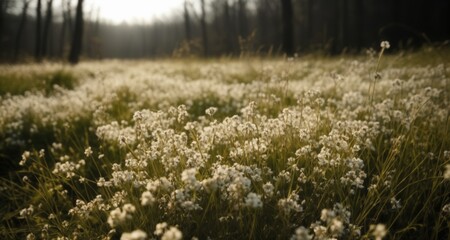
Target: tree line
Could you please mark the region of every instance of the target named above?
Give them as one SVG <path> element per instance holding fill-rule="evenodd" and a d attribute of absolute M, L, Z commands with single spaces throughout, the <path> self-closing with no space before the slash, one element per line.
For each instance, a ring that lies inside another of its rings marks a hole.
<path fill-rule="evenodd" d="M 1 0 L 0 5 L 0 59 L 5 61 L 31 59 L 38 61 L 45 59 L 65 59 L 73 63 L 78 62 L 80 57 L 93 59 L 104 58 L 143 58 L 177 56 L 237 56 L 248 55 L 266 56 L 299 54 L 318 51 L 332 55 L 343 53 L 357 53 L 366 48 L 375 46 L 382 40 L 389 40 L 394 48 L 401 49 L 420 46 L 425 43 L 442 42 L 450 38 L 450 1 L 444 0 L 295 0 L 185 0 L 179 10 L 169 17 L 151 22 L 143 22 L 112 24 L 99 18 L 101 9 L 84 9 L 83 0 L 63 0 L 62 8 L 54 9 L 53 0 L 25 0 L 21 1 Z M 20 13 L 10 13 L 13 7 L 22 9 Z"/>

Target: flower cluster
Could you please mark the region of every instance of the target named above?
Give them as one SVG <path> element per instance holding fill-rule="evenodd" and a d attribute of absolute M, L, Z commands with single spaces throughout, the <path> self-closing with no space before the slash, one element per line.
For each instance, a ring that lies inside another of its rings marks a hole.
<path fill-rule="evenodd" d="M 40 146 L 44 133 L 50 133 L 47 140 L 54 143 L 44 147 L 49 152 L 28 150 L 17 156 L 18 164 L 24 168 L 17 176 L 25 182 L 20 196 L 32 196 L 17 203 L 20 224 L 30 224 L 32 233 L 17 237 L 33 239 L 43 234 L 68 239 L 122 239 L 127 240 L 200 238 L 269 238 L 320 239 L 383 238 L 394 232 L 385 226 L 398 226 L 409 221 L 412 226 L 427 226 L 428 220 L 413 214 L 426 214 L 431 219 L 439 214 L 448 216 L 449 208 L 445 198 L 450 171 L 448 137 L 448 91 L 444 67 L 427 65 L 408 68 L 394 66 L 383 71 L 383 78 L 375 83 L 366 77 L 372 74 L 373 62 L 342 59 L 330 61 L 299 61 L 288 63 L 261 59 L 261 73 L 253 74 L 256 70 L 238 62 L 192 63 L 191 67 L 199 70 L 191 79 L 183 74 L 189 70 L 183 64 L 162 62 L 121 65 L 113 62 L 79 65 L 75 71 L 101 72 L 102 78 L 82 82 L 73 90 L 61 89 L 51 97 L 39 92 L 15 96 L 2 96 L 0 100 L 0 135 L 5 139 L 0 145 L 0 149 L 21 149 L 25 146 Z M 2 196 L 13 192 L 15 184 L 0 183 Z M 420 209 L 411 199 L 430 204 Z M 390 47 L 388 42 L 381 42 L 382 51 Z M 401 226 L 406 232 L 397 234 L 412 234 L 407 226 Z M 432 229 L 442 229 L 437 220 Z M 436 206 L 443 210 L 435 214 Z M 434 186 L 431 194 L 427 186 Z"/>

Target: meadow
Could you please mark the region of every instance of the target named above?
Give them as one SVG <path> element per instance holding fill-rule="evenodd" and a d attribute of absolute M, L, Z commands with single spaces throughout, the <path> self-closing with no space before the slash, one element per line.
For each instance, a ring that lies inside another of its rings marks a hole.
<path fill-rule="evenodd" d="M 175 59 L 144 61 L 89 61 L 73 66 L 56 63 L 12 65 L 0 65 L 0 239 L 13 239 L 246 239 L 448 239 L 450 222 L 450 81 L 447 66 L 450 61 L 448 49 L 426 48 L 416 52 L 389 53 L 388 45 L 362 56 L 341 56 L 329 58 L 314 56 L 282 59 L 247 58 L 235 59 Z"/>

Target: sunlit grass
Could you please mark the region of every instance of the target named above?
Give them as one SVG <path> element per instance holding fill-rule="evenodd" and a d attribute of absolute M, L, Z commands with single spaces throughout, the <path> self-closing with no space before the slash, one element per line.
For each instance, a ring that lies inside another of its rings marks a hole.
<path fill-rule="evenodd" d="M 16 71 L 3 71 L 0 75 L 0 95 L 4 95 L 8 94 L 13 95 L 20 95 L 26 92 L 36 92 L 41 91 L 47 94 L 53 92 L 55 86 L 68 89 L 72 89 L 76 86 L 77 82 L 77 78 L 70 72 L 66 70 L 56 70 L 45 72 L 47 71 L 30 72 L 24 69 L 26 72 Z"/>
<path fill-rule="evenodd" d="M 41 72 L 23 67 L 20 76 L 27 79 L 40 74 L 62 80 L 56 83 L 62 87 L 49 94 L 45 87 L 24 83 L 23 89 L 2 97 L 0 127 L 2 161 L 8 161 L 0 182 L 1 216 L 0 236 L 7 239 L 33 237 L 47 239 L 114 239 L 177 238 L 222 239 L 373 239 L 385 237 L 391 239 L 444 239 L 448 237 L 450 202 L 449 182 L 450 146 L 448 78 L 444 62 L 425 57 L 429 52 L 400 54 L 384 54 L 377 68 L 377 58 L 343 56 L 331 59 L 314 56 L 294 59 L 188 60 L 165 61 L 91 62 L 63 72 L 63 77 L 58 77 L 58 72 Z M 84 77 L 69 87 L 64 75 Z M 377 71 L 380 79 L 373 80 Z"/>

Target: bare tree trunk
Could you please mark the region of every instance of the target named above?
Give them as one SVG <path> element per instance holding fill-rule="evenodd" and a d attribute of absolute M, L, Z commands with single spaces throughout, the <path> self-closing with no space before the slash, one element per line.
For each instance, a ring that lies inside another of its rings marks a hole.
<path fill-rule="evenodd" d="M 232 36 L 232 32 L 230 16 L 230 7 L 228 1 L 229 0 L 224 0 L 224 21 L 225 39 L 225 43 L 227 55 L 233 52 Z"/>
<path fill-rule="evenodd" d="M 4 32 L 3 31 L 4 19 L 4 11 L 6 3 L 6 1 L 2 1 L 4 0 L 0 1 L 0 33 Z"/>
<path fill-rule="evenodd" d="M 47 5 L 45 21 L 43 34 L 42 39 L 42 56 L 45 57 L 48 55 L 47 50 L 47 49 L 49 45 L 49 34 L 52 21 L 52 8 L 53 0 L 47 0 Z"/>
<path fill-rule="evenodd" d="M 62 8 L 63 20 L 61 26 L 60 38 L 59 49 L 59 54 L 58 52 L 59 58 L 61 58 L 62 59 L 64 55 L 64 51 L 66 40 L 65 42 L 66 37 L 66 33 L 67 17 L 67 11 L 65 8 L 65 3 L 63 0 L 62 4 Z"/>
<path fill-rule="evenodd" d="M 10 1 L 8 0 L 0 0 L 0 49 L 3 53 L 4 48 L 3 43 L 4 39 L 5 23 L 5 16 L 7 11 L 10 6 Z"/>
<path fill-rule="evenodd" d="M 25 0 L 24 3 L 20 22 L 16 37 L 15 42 L 14 60 L 18 60 L 19 53 L 21 42 L 22 34 L 25 27 L 26 22 L 27 18 L 27 13 L 30 2 L 30 0 Z"/>
<path fill-rule="evenodd" d="M 282 15 L 283 43 L 283 50 L 286 55 L 291 56 L 294 54 L 293 27 L 293 11 L 292 4 L 291 0 L 281 0 L 282 8 Z"/>
<path fill-rule="evenodd" d="M 248 33 L 247 13 L 246 6 L 246 1 L 244 0 L 238 0 L 238 21 L 239 33 L 240 37 L 245 38 L 247 37 Z"/>
<path fill-rule="evenodd" d="M 41 10 L 41 0 L 38 0 L 37 4 L 36 13 L 36 34 L 35 39 L 36 37 L 35 44 L 35 59 L 36 61 L 40 61 L 41 59 L 41 23 L 42 19 Z"/>
<path fill-rule="evenodd" d="M 1 0 L 0 3 L 0 43 L 2 42 L 3 38 L 4 21 L 4 17 L 7 5 L 7 1 L 5 0 Z"/>
<path fill-rule="evenodd" d="M 190 22 L 190 18 L 188 6 L 188 0 L 185 0 L 184 3 L 184 15 L 185 33 L 185 39 L 186 41 L 190 41 L 191 39 L 191 33 Z"/>
<path fill-rule="evenodd" d="M 206 57 L 209 55 L 208 40 L 207 32 L 206 19 L 205 0 L 201 0 L 201 22 L 202 40 L 203 44 L 204 56 Z"/>
<path fill-rule="evenodd" d="M 72 40 L 73 38 L 73 32 L 74 32 L 72 20 L 72 11 L 71 0 L 67 0 L 67 23 L 68 27 L 69 39 Z"/>
<path fill-rule="evenodd" d="M 339 3 L 338 10 L 339 8 L 337 15 L 338 13 L 338 38 L 337 45 L 338 43 L 337 50 L 340 52 L 342 52 L 346 46 L 347 42 L 347 0 L 339 0 L 338 5 Z"/>
<path fill-rule="evenodd" d="M 313 36 L 313 1 L 311 0 L 307 0 L 306 6 L 307 10 L 306 20 L 306 31 L 303 33 L 306 35 L 304 39 L 305 39 L 305 45 L 307 49 L 311 49 L 312 42 Z"/>
<path fill-rule="evenodd" d="M 73 64 L 77 64 L 78 63 L 82 48 L 83 32 L 83 0 L 78 0 L 77 7 L 75 23 L 75 27 L 73 37 L 71 48 L 71 51 L 69 57 L 69 62 Z"/>
<path fill-rule="evenodd" d="M 364 44 L 364 23 L 364 1 L 360 1 L 356 0 L 356 4 L 355 2 L 356 8 L 356 34 L 356 39 L 355 37 L 356 43 L 356 49 L 359 51 L 363 48 Z"/>

